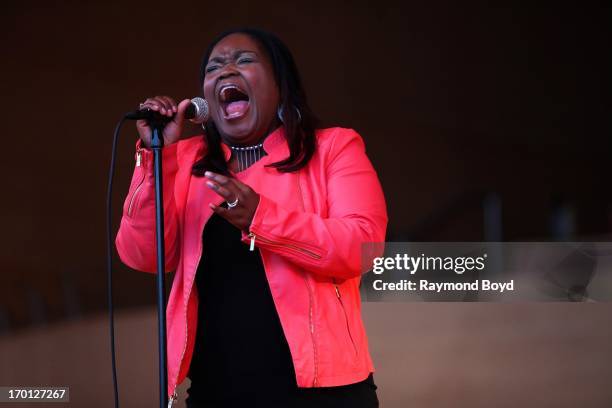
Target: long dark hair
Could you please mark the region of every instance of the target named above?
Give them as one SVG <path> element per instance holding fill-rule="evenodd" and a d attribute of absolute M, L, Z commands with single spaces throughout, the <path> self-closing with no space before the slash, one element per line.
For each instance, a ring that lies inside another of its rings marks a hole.
<path fill-rule="evenodd" d="M 265 49 L 272 64 L 276 83 L 279 89 L 284 128 L 289 150 L 289 156 L 282 160 L 265 166 L 274 167 L 280 172 L 291 172 L 296 171 L 305 166 L 313 156 L 316 147 L 315 132 L 317 120 L 309 106 L 295 62 L 291 53 L 285 44 L 274 34 L 256 28 L 239 28 L 226 31 L 213 40 L 203 56 L 200 71 L 200 90 L 202 88 L 206 74 L 206 66 L 213 49 L 217 43 L 230 34 L 239 33 L 248 35 L 255 40 Z M 203 176 L 206 170 L 229 175 L 228 166 L 221 147 L 221 137 L 215 125 L 211 120 L 205 126 L 205 140 L 208 146 L 207 153 L 193 165 L 192 172 L 195 176 Z"/>

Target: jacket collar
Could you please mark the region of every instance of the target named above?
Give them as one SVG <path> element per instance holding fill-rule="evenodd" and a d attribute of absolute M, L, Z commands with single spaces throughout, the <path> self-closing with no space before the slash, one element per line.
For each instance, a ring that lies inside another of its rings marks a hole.
<path fill-rule="evenodd" d="M 276 158 L 282 159 L 288 156 L 289 150 L 285 135 L 284 126 L 279 126 L 264 139 L 263 148 L 267 154 L 271 159 Z M 221 143 L 221 145 L 226 161 L 231 157 L 231 149 L 226 143 Z"/>

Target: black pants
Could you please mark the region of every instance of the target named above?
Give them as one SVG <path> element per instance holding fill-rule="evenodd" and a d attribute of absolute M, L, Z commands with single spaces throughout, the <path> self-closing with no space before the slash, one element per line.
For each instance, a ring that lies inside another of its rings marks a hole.
<path fill-rule="evenodd" d="M 342 408 L 346 407 L 355 408 L 379 408 L 379 403 L 376 392 L 377 387 L 374 382 L 372 372 L 367 379 L 357 383 L 334 387 L 298 388 L 288 395 L 276 395 L 273 390 L 259 390 L 255 392 L 239 394 L 220 398 L 213 392 L 206 392 L 203 401 L 194 401 L 191 396 L 186 399 L 186 408 L 231 408 L 238 407 L 242 408 L 249 407 L 284 408 Z"/>

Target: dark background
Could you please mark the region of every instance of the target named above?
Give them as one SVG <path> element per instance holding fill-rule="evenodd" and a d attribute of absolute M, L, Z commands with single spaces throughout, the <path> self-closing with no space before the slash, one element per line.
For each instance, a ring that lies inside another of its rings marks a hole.
<path fill-rule="evenodd" d="M 612 151 L 609 86 L 610 7 L 562 6 L 469 6 L 459 2 L 313 1 L 300 3 L 264 1 L 135 3 L 62 1 L 5 3 L 0 22 L 3 55 L 1 78 L 3 127 L 1 239 L 0 250 L 4 270 L 0 290 L 0 331 L 11 332 L 28 326 L 81 317 L 106 307 L 104 205 L 112 132 L 121 115 L 149 96 L 163 93 L 178 98 L 197 96 L 200 58 L 209 41 L 219 32 L 235 26 L 252 25 L 278 33 L 294 53 L 314 109 L 326 124 L 356 128 L 366 141 L 368 153 L 381 179 L 389 209 L 388 240 L 608 240 L 611 229 L 610 155 Z M 154 280 L 117 265 L 116 304 L 120 309 L 154 302 Z M 131 175 L 136 132 L 129 123 L 121 134 L 116 183 L 115 226 Z"/>

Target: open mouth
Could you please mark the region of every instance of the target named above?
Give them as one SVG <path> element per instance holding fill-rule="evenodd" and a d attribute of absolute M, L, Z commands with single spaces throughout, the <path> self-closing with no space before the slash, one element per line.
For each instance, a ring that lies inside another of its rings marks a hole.
<path fill-rule="evenodd" d="M 219 98 L 220 106 L 222 107 L 225 119 L 234 119 L 239 118 L 245 115 L 249 107 L 249 97 L 247 93 L 234 84 L 222 85 L 219 94 Z"/>

